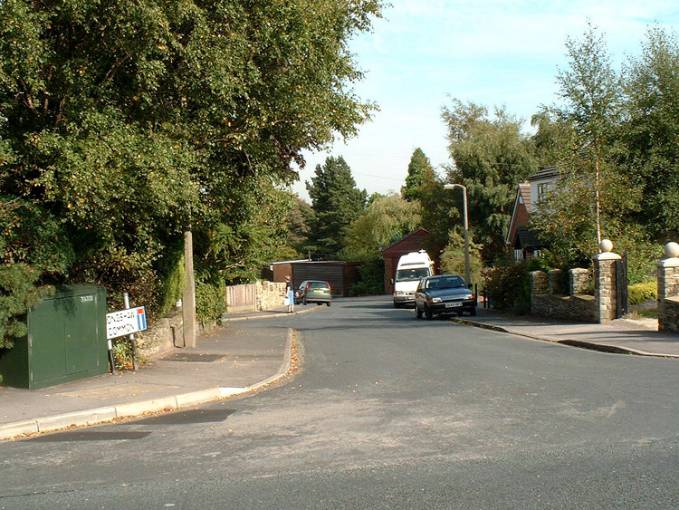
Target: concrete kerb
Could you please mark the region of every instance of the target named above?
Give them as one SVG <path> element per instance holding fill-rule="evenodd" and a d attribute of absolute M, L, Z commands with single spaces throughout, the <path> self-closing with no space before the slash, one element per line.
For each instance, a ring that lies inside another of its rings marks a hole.
<path fill-rule="evenodd" d="M 282 312 L 270 314 L 263 314 L 248 316 L 228 318 L 228 314 L 222 315 L 222 322 L 232 322 L 250 320 L 273 318 L 287 317 L 309 313 L 323 308 L 322 305 L 319 305 L 311 308 L 290 312 Z"/>
<path fill-rule="evenodd" d="M 506 333 L 534 340 L 597 351 L 616 354 L 624 354 L 651 357 L 679 359 L 679 355 L 663 353 L 656 353 L 608 344 L 604 344 L 577 340 L 566 339 L 560 340 L 532 335 L 526 334 L 502 327 L 465 319 L 457 318 L 450 318 L 452 322 L 489 330 Z"/>
<path fill-rule="evenodd" d="M 296 337 L 294 329 L 288 328 L 283 361 L 277 373 L 265 379 L 247 387 L 215 387 L 188 393 L 155 399 L 87 410 L 71 413 L 50 416 L 0 425 L 0 441 L 4 440 L 21 439 L 42 433 L 54 432 L 126 420 L 156 414 L 182 410 L 206 403 L 213 402 L 252 393 L 274 383 L 287 375 L 291 368 L 291 355 Z"/>

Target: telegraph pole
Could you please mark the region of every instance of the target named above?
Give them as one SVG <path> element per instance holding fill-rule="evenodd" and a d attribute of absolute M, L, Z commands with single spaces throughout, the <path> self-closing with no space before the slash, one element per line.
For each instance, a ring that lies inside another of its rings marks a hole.
<path fill-rule="evenodd" d="M 185 346 L 195 348 L 196 346 L 196 313 L 195 284 L 193 264 L 193 256 L 192 233 L 190 228 L 184 234 L 184 253 L 185 275 L 182 303 L 183 331 Z"/>

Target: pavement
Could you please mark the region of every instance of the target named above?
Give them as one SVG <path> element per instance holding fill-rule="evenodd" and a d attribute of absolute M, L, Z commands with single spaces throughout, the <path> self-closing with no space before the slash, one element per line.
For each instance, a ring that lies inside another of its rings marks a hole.
<path fill-rule="evenodd" d="M 264 311 L 250 312 L 225 313 L 221 318 L 223 322 L 235 322 L 245 320 L 250 320 L 272 318 L 288 317 L 291 315 L 287 306 L 283 306 Z M 311 312 L 325 308 L 317 305 L 300 305 L 298 304 L 294 306 L 293 316 Z"/>
<path fill-rule="evenodd" d="M 467 325 L 509 333 L 533 339 L 603 351 L 607 352 L 671 358 L 679 358 L 679 335 L 657 331 L 657 320 L 650 319 L 642 320 L 618 319 L 606 325 L 553 320 L 539 317 L 510 315 L 487 309 L 479 308 L 477 317 L 452 318 L 453 321 Z"/>
<path fill-rule="evenodd" d="M 177 349 L 149 363 L 136 372 L 119 372 L 115 375 L 107 374 L 34 391 L 0 387 L 0 441 L 42 433 L 123 420 L 151 414 L 187 409 L 205 403 L 251 393 L 286 376 L 293 366 L 296 350 L 295 332 L 291 329 L 265 325 L 245 328 L 239 321 L 289 316 L 327 309 L 320 306 L 297 307 L 293 315 L 284 308 L 263 312 L 231 314 L 224 317 L 225 325 L 200 339 L 196 349 Z M 679 336 L 653 331 L 654 321 L 618 320 L 606 325 L 577 323 L 533 317 L 512 316 L 481 308 L 477 317 L 451 319 L 466 325 L 504 332 L 533 339 L 610 352 L 672 358 L 679 358 Z"/>
<path fill-rule="evenodd" d="M 128 371 L 88 378 L 37 390 L 18 389 L 0 386 L 0 440 L 24 437 L 30 435 L 123 420 L 145 415 L 179 410 L 205 403 L 254 392 L 285 377 L 294 366 L 296 350 L 295 332 L 291 329 L 276 327 L 264 321 L 261 327 L 240 327 L 238 321 L 269 317 L 292 316 L 286 309 L 278 311 L 246 313 L 227 316 L 225 326 L 201 337 L 196 348 L 175 349 L 158 359 L 152 360 L 135 372 Z M 294 315 L 309 312 L 321 307 L 296 308 Z"/>

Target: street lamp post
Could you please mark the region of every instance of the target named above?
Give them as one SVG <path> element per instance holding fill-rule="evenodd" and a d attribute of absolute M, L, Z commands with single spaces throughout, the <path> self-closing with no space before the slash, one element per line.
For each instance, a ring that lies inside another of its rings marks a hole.
<path fill-rule="evenodd" d="M 469 243 L 468 221 L 467 194 L 466 187 L 463 185 L 455 183 L 456 184 L 445 184 L 443 189 L 450 190 L 457 188 L 462 189 L 463 201 L 463 214 L 464 236 L 464 254 L 465 276 L 466 285 L 470 285 L 470 266 Z"/>

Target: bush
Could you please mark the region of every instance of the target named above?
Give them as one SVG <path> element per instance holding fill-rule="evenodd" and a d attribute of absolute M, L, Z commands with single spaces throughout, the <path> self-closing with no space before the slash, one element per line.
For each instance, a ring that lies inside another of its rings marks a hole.
<path fill-rule="evenodd" d="M 196 284 L 196 315 L 201 324 L 206 324 L 212 321 L 219 320 L 226 310 L 225 295 L 225 286 L 223 283 L 217 284 L 198 282 Z"/>
<path fill-rule="evenodd" d="M 383 259 L 374 259 L 360 266 L 358 273 L 358 279 L 349 290 L 349 296 L 355 296 L 380 295 L 384 294 L 384 263 Z"/>
<path fill-rule="evenodd" d="M 630 305 L 637 305 L 648 301 L 657 300 L 657 282 L 655 281 L 645 281 L 647 282 L 633 284 L 628 286 L 628 299 Z"/>
<path fill-rule="evenodd" d="M 121 337 L 113 340 L 113 347 L 112 351 L 115 365 L 117 370 L 131 370 L 133 367 L 133 350 L 132 345 L 128 337 Z"/>
<path fill-rule="evenodd" d="M 465 275 L 464 248 L 464 238 L 462 234 L 452 231 L 449 237 L 449 243 L 441 254 L 440 258 L 441 270 L 444 273 L 452 273 L 461 275 Z M 470 281 L 466 284 L 481 283 L 481 275 L 482 263 L 480 246 L 470 241 Z"/>
<path fill-rule="evenodd" d="M 184 266 L 184 259 L 181 255 L 170 268 L 163 279 L 162 286 L 160 292 L 160 307 L 159 316 L 164 317 L 173 309 L 177 301 L 182 298 L 183 293 L 185 273 Z"/>
<path fill-rule="evenodd" d="M 504 266 L 498 266 L 484 270 L 483 275 L 485 283 L 485 288 L 493 307 L 499 310 L 509 311 L 519 314 L 527 314 L 530 310 L 530 277 L 528 267 L 526 262 Z"/>
<path fill-rule="evenodd" d="M 145 305 L 149 322 L 153 322 L 158 313 L 158 297 L 160 284 L 158 272 L 153 268 L 153 263 L 156 256 L 154 249 L 150 247 L 146 252 L 136 252 L 114 246 L 96 253 L 83 259 L 73 270 L 71 277 L 72 281 L 90 282 L 107 288 L 108 294 L 107 301 L 109 309 L 124 309 L 124 292 L 128 293 L 131 306 Z"/>
<path fill-rule="evenodd" d="M 662 256 L 662 245 L 655 243 L 644 241 L 637 241 L 639 242 L 621 244 L 619 253 L 627 252 L 628 268 L 628 280 L 630 284 L 647 283 L 656 274 L 657 262 Z"/>

